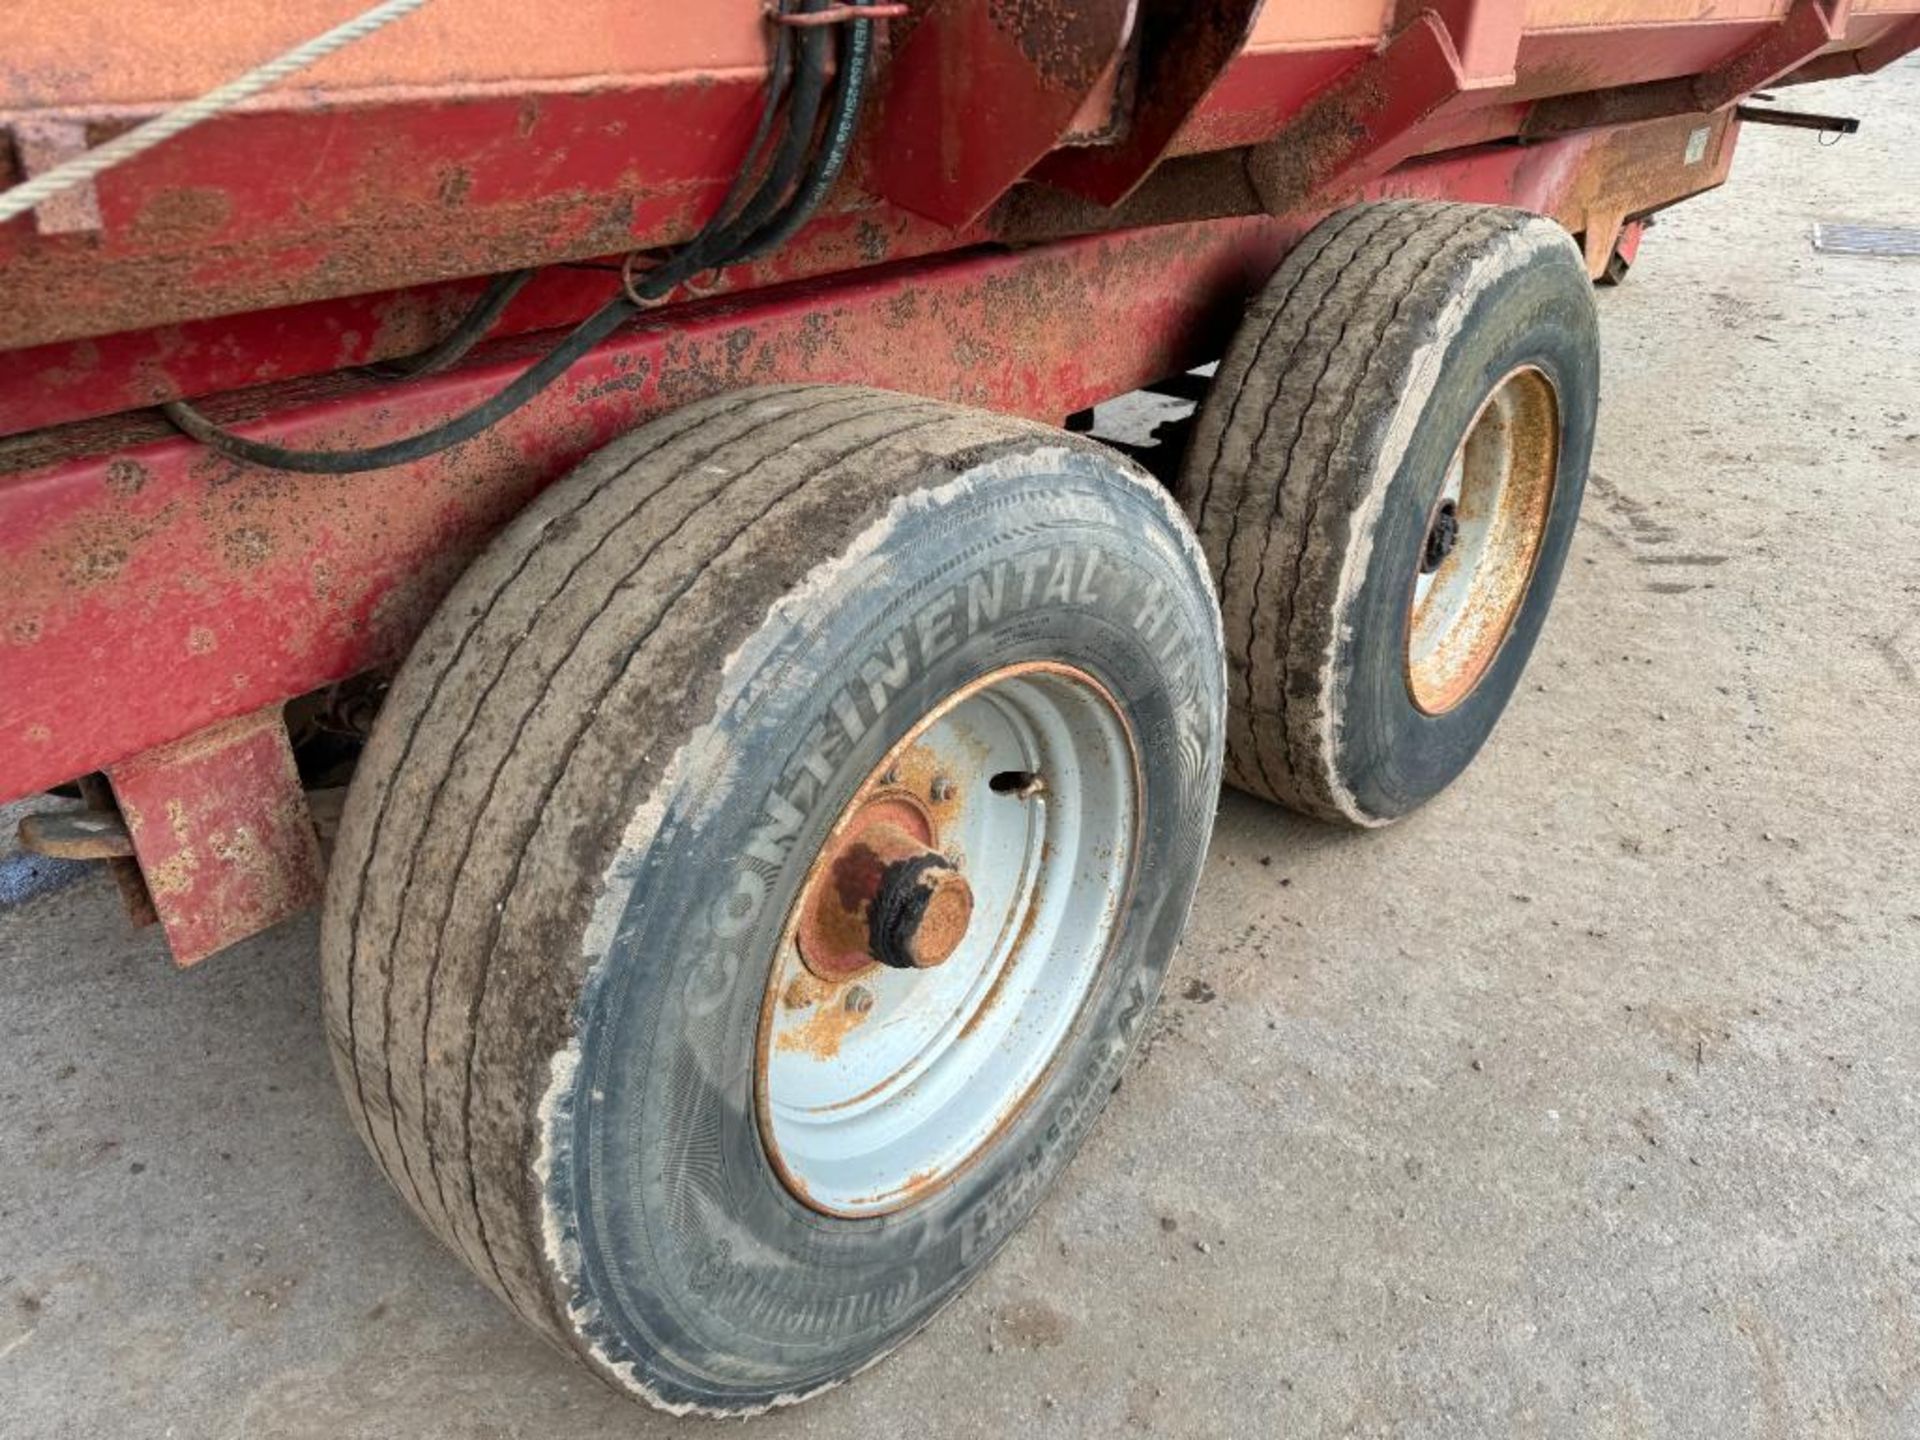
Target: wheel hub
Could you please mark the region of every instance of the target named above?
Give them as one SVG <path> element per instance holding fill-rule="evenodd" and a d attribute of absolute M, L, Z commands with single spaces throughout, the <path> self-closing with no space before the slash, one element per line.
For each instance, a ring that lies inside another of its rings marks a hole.
<path fill-rule="evenodd" d="M 807 969 L 822 980 L 837 981 L 857 975 L 876 964 L 899 969 L 931 968 L 946 962 L 963 939 L 974 908 L 971 886 L 951 861 L 932 846 L 932 823 L 925 810 L 902 798 L 888 797 L 869 802 L 856 816 L 854 824 L 823 853 L 810 880 L 796 940 Z"/>
<path fill-rule="evenodd" d="M 888 1213 L 917 1201 L 954 1178 L 990 1146 L 1031 1096 L 1066 1038 L 1122 923 L 1138 850 L 1140 767 L 1131 732 L 1112 698 L 1090 675 L 1066 665 L 1036 662 L 996 670 L 944 700 L 901 741 L 850 799 L 810 868 L 770 975 L 759 1035 L 755 1107 L 771 1163 L 796 1199 L 825 1214 L 854 1217 Z"/>
<path fill-rule="evenodd" d="M 1473 691 L 1498 654 L 1526 596 L 1545 537 L 1559 457 L 1559 406 L 1553 384 L 1540 369 L 1525 365 L 1508 374 L 1490 392 L 1456 450 L 1431 513 L 1412 582 L 1408 613 L 1405 669 L 1409 696 L 1421 712 L 1438 716 L 1456 707 Z"/>

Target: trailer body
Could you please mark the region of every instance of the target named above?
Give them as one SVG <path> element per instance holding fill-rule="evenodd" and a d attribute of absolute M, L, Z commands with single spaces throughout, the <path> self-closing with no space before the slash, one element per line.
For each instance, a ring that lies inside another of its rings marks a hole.
<path fill-rule="evenodd" d="M 541 489 L 608 439 L 665 410 L 740 385 L 799 379 L 880 385 L 1051 421 L 1218 356 L 1246 298 L 1314 223 L 1354 200 L 1421 196 L 1511 205 L 1552 217 L 1577 237 L 1597 278 L 1657 211 L 1725 180 L 1742 127 L 1735 105 L 1763 87 L 1871 70 L 1920 45 L 1920 0 L 1354 0 L 1314 5 L 1246 0 L 936 0 L 890 22 L 856 162 L 824 213 L 783 249 L 653 311 L 594 350 L 556 387 L 479 438 L 402 468 L 335 477 L 296 476 L 222 459 L 172 429 L 150 407 L 190 397 L 223 423 L 298 446 L 364 443 L 438 422 L 500 387 L 616 286 L 621 257 L 683 241 L 720 200 L 747 142 L 766 75 L 767 25 L 757 5 L 587 0 L 565 16 L 478 0 L 434 6 L 0 231 L 0 798 L 12 799 L 101 772 L 109 779 L 148 896 L 181 963 L 192 962 L 313 902 L 321 874 L 281 710 L 289 701 L 396 663 L 468 559 Z M 160 0 L 84 0 L 14 15 L 0 84 L 1 184 L 31 176 L 343 18 L 335 0 L 226 12 L 190 34 Z M 484 346 L 447 373 L 396 383 L 361 368 L 429 346 L 497 273 L 535 270 Z"/>

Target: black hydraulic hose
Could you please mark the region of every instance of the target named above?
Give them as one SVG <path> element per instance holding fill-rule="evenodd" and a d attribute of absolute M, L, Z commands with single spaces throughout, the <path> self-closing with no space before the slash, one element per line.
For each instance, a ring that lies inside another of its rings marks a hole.
<path fill-rule="evenodd" d="M 791 33 L 787 27 L 778 25 L 770 65 L 768 91 L 753 135 L 727 191 L 702 232 L 710 232 L 730 223 L 752 189 L 781 104 L 788 90 L 793 63 Z"/>
<path fill-rule="evenodd" d="M 817 210 L 840 175 L 851 152 L 865 90 L 872 40 L 871 22 L 857 21 L 850 24 L 845 53 L 841 56 L 838 90 L 826 127 L 826 150 L 810 178 L 802 185 L 785 214 L 744 245 L 734 258 L 735 262 L 753 259 L 785 243 Z"/>
<path fill-rule="evenodd" d="M 661 297 L 703 271 L 732 263 L 739 226 L 770 189 L 785 189 L 805 163 L 809 136 L 796 125 L 796 107 L 816 108 L 821 76 L 809 73 L 807 61 L 819 59 L 818 51 L 802 49 L 799 80 L 793 80 L 792 44 L 786 27 L 778 28 L 767 97 L 746 154 L 718 208 L 696 235 L 670 253 L 659 265 L 631 277 L 629 299 L 652 300 Z M 789 102 L 784 135 L 765 176 L 756 183 L 753 175 L 782 103 L 791 88 L 793 99 Z M 803 0 L 809 7 L 825 0 Z"/>
<path fill-rule="evenodd" d="M 555 382 L 581 357 L 638 312 L 623 294 L 589 316 L 560 344 L 486 401 L 435 427 L 411 436 L 365 448 L 337 450 L 297 450 L 247 438 L 220 427 L 186 402 L 174 401 L 160 406 L 167 418 L 186 434 L 226 457 L 299 473 L 338 475 L 408 464 L 472 438 L 514 412 Z"/>
<path fill-rule="evenodd" d="M 487 290 L 447 336 L 428 349 L 414 355 L 361 367 L 368 373 L 387 379 L 414 378 L 435 373 L 455 363 L 488 333 L 533 274 L 532 270 L 519 270 L 496 277 Z M 790 31 L 778 26 L 769 71 L 769 85 L 754 132 L 732 182 L 702 233 L 710 233 L 727 222 L 749 191 L 789 82 L 791 62 Z"/>
<path fill-rule="evenodd" d="M 825 31 L 842 26 L 809 27 L 799 42 L 798 78 L 792 81 L 786 131 L 762 182 L 748 193 L 753 163 L 771 132 L 774 114 L 788 85 L 787 46 L 783 26 L 765 106 L 745 161 L 714 219 L 657 267 L 633 277 L 633 289 L 643 301 L 665 295 L 696 273 L 764 253 L 787 238 L 815 211 L 844 166 L 858 119 L 871 47 L 871 22 L 857 19 L 844 27 L 849 33 L 826 126 L 825 146 L 809 164 L 834 41 Z M 356 450 L 297 450 L 247 438 L 218 425 L 185 401 L 163 403 L 161 412 L 189 437 L 232 459 L 300 473 L 347 474 L 411 463 L 473 438 L 531 401 L 641 309 L 623 292 L 586 318 L 557 346 L 489 399 L 441 424 L 412 436 Z M 405 373 L 416 375 L 450 364 L 481 338 L 525 280 L 503 275 L 446 340 L 401 365 L 421 364 Z M 829 0 L 801 0 L 804 12 L 823 9 Z M 736 217 L 726 213 L 746 193 Z"/>
<path fill-rule="evenodd" d="M 363 366 L 366 371 L 382 378 L 395 379 L 413 378 L 435 373 L 455 363 L 486 335 L 533 275 L 533 270 L 519 270 L 496 277 L 482 296 L 443 339 L 427 349 L 410 356 Z"/>
<path fill-rule="evenodd" d="M 683 252 L 690 276 L 721 263 L 730 263 L 779 211 L 790 189 L 803 180 L 825 91 L 827 63 L 835 46 L 827 27 L 813 27 L 800 36 L 798 72 L 788 104 L 785 134 L 772 162 L 766 180 L 749 199 L 736 219 L 693 241 Z M 828 0 L 803 0 L 802 12 L 822 9 Z M 662 274 L 674 265 L 671 261 L 653 274 Z"/>

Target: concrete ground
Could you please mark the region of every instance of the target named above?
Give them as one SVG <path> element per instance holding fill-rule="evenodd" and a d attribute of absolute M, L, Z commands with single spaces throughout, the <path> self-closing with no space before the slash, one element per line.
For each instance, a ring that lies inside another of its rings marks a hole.
<path fill-rule="evenodd" d="M 1865 133 L 1829 150 L 1808 132 L 1750 129 L 1729 188 L 1662 218 L 1626 288 L 1603 294 L 1607 400 L 1586 514 L 1554 617 L 1512 713 L 1465 782 L 1408 823 L 1379 835 L 1338 834 L 1227 794 L 1197 913 L 1147 1049 L 1072 1172 L 989 1275 L 915 1343 L 849 1388 L 754 1426 L 765 1437 L 945 1435 L 1920 1436 L 1920 514 L 1920 262 L 1816 254 L 1808 227 L 1823 218 L 1920 225 L 1920 63 L 1875 78 L 1791 94 L 1791 104 L 1863 115 Z M 294 923 L 184 975 L 171 972 L 155 936 L 128 934 L 108 881 L 93 875 L 0 912 L 0 1425 L 5 1437 L 641 1437 L 696 1428 L 636 1409 L 523 1333 L 388 1193 L 346 1125 L 319 1037 L 312 922 Z"/>

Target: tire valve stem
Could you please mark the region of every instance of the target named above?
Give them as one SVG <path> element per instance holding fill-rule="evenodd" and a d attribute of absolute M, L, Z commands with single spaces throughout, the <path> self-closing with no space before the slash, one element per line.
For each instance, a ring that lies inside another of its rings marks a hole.
<path fill-rule="evenodd" d="M 1438 570 L 1455 547 L 1459 532 L 1459 526 L 1456 502 L 1450 499 L 1441 504 L 1426 538 L 1421 567 L 1421 574 L 1431 574 Z"/>
<path fill-rule="evenodd" d="M 1037 771 L 1014 770 L 998 772 L 989 779 L 989 788 L 996 794 L 1010 795 L 1016 799 L 1024 800 L 1044 792 L 1046 788 L 1043 776 Z"/>

